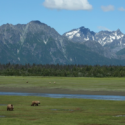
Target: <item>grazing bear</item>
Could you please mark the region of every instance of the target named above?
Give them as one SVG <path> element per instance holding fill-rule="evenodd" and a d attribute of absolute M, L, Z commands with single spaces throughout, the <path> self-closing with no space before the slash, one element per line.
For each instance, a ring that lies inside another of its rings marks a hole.
<path fill-rule="evenodd" d="M 7 107 L 7 111 L 10 110 L 8 111 L 13 111 L 14 107 L 12 104 L 8 104 Z"/>
<path fill-rule="evenodd" d="M 33 105 L 38 106 L 39 103 L 40 105 L 40 101 L 32 101 L 32 102 L 31 106 L 35 106 Z"/>

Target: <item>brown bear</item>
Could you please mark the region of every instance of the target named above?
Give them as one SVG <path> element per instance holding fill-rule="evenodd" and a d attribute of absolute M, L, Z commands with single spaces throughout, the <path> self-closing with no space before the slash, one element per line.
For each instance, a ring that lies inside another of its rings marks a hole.
<path fill-rule="evenodd" d="M 8 104 L 7 107 L 7 111 L 10 110 L 8 111 L 13 111 L 14 107 L 12 104 Z"/>
<path fill-rule="evenodd" d="M 31 106 L 35 106 L 33 105 L 38 106 L 39 103 L 40 105 L 40 101 L 32 101 L 32 102 Z"/>

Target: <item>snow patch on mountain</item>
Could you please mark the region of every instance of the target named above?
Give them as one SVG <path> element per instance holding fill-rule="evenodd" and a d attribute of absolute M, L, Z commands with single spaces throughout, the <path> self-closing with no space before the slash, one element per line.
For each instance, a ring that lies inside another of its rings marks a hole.
<path fill-rule="evenodd" d="M 20 58 L 18 57 L 19 62 L 20 60 Z"/>
<path fill-rule="evenodd" d="M 95 39 L 93 35 L 92 38 L 93 42 Z"/>
<path fill-rule="evenodd" d="M 105 32 L 107 31 L 102 31 L 100 32 L 95 35 L 96 37 L 95 41 L 96 40 L 97 41 L 103 46 L 107 44 L 111 43 L 115 40 L 119 40 L 124 37 L 124 34 L 119 31 Z"/>
<path fill-rule="evenodd" d="M 18 48 L 17 50 L 17 54 L 19 54 L 20 50 Z"/>
<path fill-rule="evenodd" d="M 76 36 L 79 37 L 80 37 L 80 33 L 77 33 Z"/>
<path fill-rule="evenodd" d="M 71 39 L 75 36 L 80 37 L 80 32 L 79 34 L 80 29 L 79 29 L 66 33 L 66 36 L 70 39 Z"/>
<path fill-rule="evenodd" d="M 125 36 L 119 29 L 116 31 L 101 31 L 97 33 L 93 33 L 95 32 L 88 30 L 90 29 L 83 27 L 79 27 L 81 28 L 75 29 L 64 34 L 64 37 L 65 35 L 68 39 L 78 42 L 84 42 L 90 40 L 96 41 L 102 45 L 102 46 L 106 46 L 104 45 L 114 42 L 116 40 L 118 40 L 119 41 L 118 46 L 120 42 L 120 45 L 122 45 L 122 41 L 121 39 Z"/>
<path fill-rule="evenodd" d="M 87 38 L 84 38 L 85 41 L 88 41 L 89 39 L 88 35 Z"/>
<path fill-rule="evenodd" d="M 47 38 L 47 40 L 43 40 L 44 44 L 47 44 L 48 40 Z"/>

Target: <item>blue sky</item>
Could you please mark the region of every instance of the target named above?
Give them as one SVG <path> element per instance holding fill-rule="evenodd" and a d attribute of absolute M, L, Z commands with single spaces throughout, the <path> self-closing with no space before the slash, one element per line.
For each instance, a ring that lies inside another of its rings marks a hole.
<path fill-rule="evenodd" d="M 0 25 L 2 25 L 8 23 L 15 25 L 16 24 L 25 24 L 33 20 L 38 20 L 50 26 L 55 29 L 55 30 L 61 34 L 62 34 L 73 29 L 83 26 L 90 29 L 91 31 L 98 32 L 102 30 L 109 30 L 113 31 L 118 29 L 119 28 L 125 35 L 125 0 L 0 0 Z"/>

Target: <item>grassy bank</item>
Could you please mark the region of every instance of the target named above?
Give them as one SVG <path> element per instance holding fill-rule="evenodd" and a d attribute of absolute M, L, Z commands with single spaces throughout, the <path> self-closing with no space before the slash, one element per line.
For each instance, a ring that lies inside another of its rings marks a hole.
<path fill-rule="evenodd" d="M 30 75 L 30 77 L 6 76 L 0 76 L 0 87 L 6 87 L 23 88 L 28 88 L 32 87 L 41 88 L 60 88 L 64 89 L 81 90 L 104 90 L 109 91 L 113 90 L 114 91 L 125 91 L 125 78 L 93 78 L 75 77 L 31 77 Z"/>
<path fill-rule="evenodd" d="M 6 124 L 13 125 L 124 125 L 125 123 L 125 102 L 123 101 L 110 101 L 96 100 L 76 99 L 70 99 L 62 98 L 60 99 L 50 98 L 30 96 L 26 97 L 27 96 L 0 96 L 0 124 L 3 125 L 8 125 Z M 14 106 L 14 111 L 8 111 L 7 112 L 6 107 L 8 103 L 12 103 Z M 38 100 L 42 103 L 37 107 L 38 106 L 30 106 L 32 100 Z"/>

